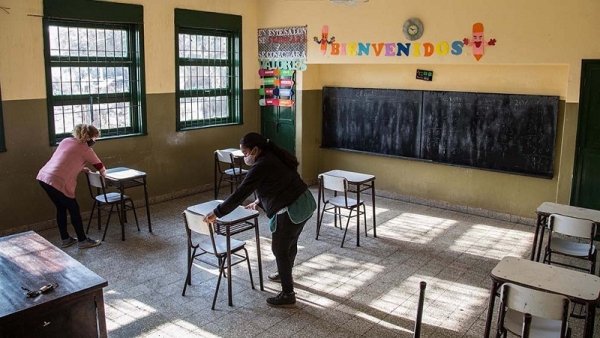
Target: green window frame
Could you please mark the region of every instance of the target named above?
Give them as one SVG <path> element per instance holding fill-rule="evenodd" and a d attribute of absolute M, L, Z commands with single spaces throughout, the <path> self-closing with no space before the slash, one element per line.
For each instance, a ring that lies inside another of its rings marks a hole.
<path fill-rule="evenodd" d="M 3 107 L 2 109 L 3 103 L 1 93 L 1 86 L 0 89 L 0 152 L 5 152 L 6 150 L 4 132 L 3 113 Z"/>
<path fill-rule="evenodd" d="M 100 130 L 102 138 L 113 138 L 146 134 L 145 105 L 145 89 L 143 55 L 143 12 L 141 6 L 91 1 L 61 0 L 44 0 L 44 43 L 50 144 L 55 145 L 63 139 L 70 136 L 74 126 L 80 123 L 92 124 Z"/>
<path fill-rule="evenodd" d="M 242 91 L 241 16 L 179 9 L 175 9 L 175 46 L 176 106 L 176 125 L 178 131 L 210 127 L 240 124 L 243 122 L 242 115 Z"/>

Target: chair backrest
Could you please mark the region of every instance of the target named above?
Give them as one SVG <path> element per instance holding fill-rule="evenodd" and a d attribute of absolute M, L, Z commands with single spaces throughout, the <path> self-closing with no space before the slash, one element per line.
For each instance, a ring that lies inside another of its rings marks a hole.
<path fill-rule="evenodd" d="M 221 162 L 229 164 L 233 164 L 234 162 L 234 160 L 232 152 L 225 150 L 215 150 L 216 158 L 219 162 Z"/>
<path fill-rule="evenodd" d="M 197 233 L 208 236 L 212 236 L 212 225 L 204 221 L 204 215 L 200 215 L 186 210 L 183 212 L 184 216 L 184 220 L 187 228 Z"/>
<path fill-rule="evenodd" d="M 106 191 L 104 177 L 98 172 L 86 172 L 86 177 L 88 182 L 88 186 L 91 198 L 95 200 L 97 192 L 94 192 L 94 189 L 99 190 L 103 197 L 105 203 L 108 203 L 108 200 L 106 196 Z"/>
<path fill-rule="evenodd" d="M 504 311 L 505 307 L 525 314 L 529 314 L 533 316 L 562 322 L 561 331 L 561 338 L 566 335 L 568 321 L 570 313 L 569 309 L 570 303 L 567 297 L 560 295 L 541 291 L 516 285 L 511 283 L 506 283 L 502 285 L 501 294 L 502 305 L 500 311 Z M 503 313 L 500 317 L 503 318 Z"/>
<path fill-rule="evenodd" d="M 556 214 L 552 214 L 549 218 L 549 226 L 552 231 L 560 233 L 565 235 L 583 238 L 586 239 L 591 239 L 595 237 L 596 227 L 594 223 L 590 220 L 580 219 Z"/>
<path fill-rule="evenodd" d="M 90 186 L 97 188 L 101 188 L 101 189 L 105 187 L 104 179 L 99 172 L 86 172 Z"/>
<path fill-rule="evenodd" d="M 321 174 L 320 177 L 322 181 L 323 187 L 323 188 L 334 191 L 339 192 L 343 192 L 344 194 L 347 190 L 348 182 L 347 184 L 347 179 L 343 178 L 344 177 L 333 176 L 325 174 Z"/>

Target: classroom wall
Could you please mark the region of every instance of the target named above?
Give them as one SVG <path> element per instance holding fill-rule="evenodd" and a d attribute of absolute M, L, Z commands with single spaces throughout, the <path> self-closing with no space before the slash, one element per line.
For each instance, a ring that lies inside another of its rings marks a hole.
<path fill-rule="evenodd" d="M 354 6 L 336 5 L 324 0 L 120 0 L 144 5 L 148 136 L 100 141 L 94 148 L 109 167 L 124 165 L 148 171 L 151 201 L 157 201 L 212 187 L 212 151 L 217 148 L 234 146 L 245 132 L 259 129 L 257 58 L 256 28 L 308 25 L 308 69 L 298 76 L 298 120 L 297 146 L 303 178 L 313 182 L 319 172 L 335 168 L 369 172 L 376 175 L 378 189 L 451 204 L 463 205 L 533 218 L 535 207 L 542 201 L 569 202 L 577 120 L 581 58 L 600 58 L 600 44 L 596 43 L 599 25 L 594 17 L 600 10 L 600 2 L 593 0 L 563 2 L 539 0 L 519 1 L 466 0 L 462 1 L 425 0 L 416 2 L 403 0 L 374 0 Z M 387 88 L 449 90 L 558 95 L 561 99 L 555 158 L 555 177 L 550 180 L 445 165 L 320 149 L 321 127 L 321 88 L 332 85 Z M 54 150 L 48 143 L 41 16 L 43 0 L 0 0 L 0 6 L 10 8 L 9 14 L 0 10 L 0 71 L 7 152 L 0 153 L 0 234 L 42 223 L 52 224 L 53 208 L 35 181 L 35 175 Z M 173 8 L 183 8 L 243 15 L 244 95 L 244 125 L 175 133 Z M 477 62 L 467 49 L 461 56 L 402 57 L 348 56 L 322 55 L 312 37 L 321 37 L 321 27 L 326 24 L 338 42 L 406 42 L 401 32 L 403 21 L 410 17 L 419 17 L 426 27 L 420 42 L 448 41 L 470 37 L 472 23 L 484 22 L 486 38 L 495 38 L 498 42 Z M 424 82 L 413 79 L 416 68 L 434 70 L 434 82 Z M 86 190 L 81 179 L 78 194 L 84 209 L 88 209 Z"/>
<path fill-rule="evenodd" d="M 148 172 L 148 185 L 151 203 L 202 190 L 213 189 L 213 151 L 218 148 L 237 147 L 240 139 L 246 132 L 259 130 L 258 96 L 255 85 L 257 76 L 256 46 L 257 12 L 256 2 L 252 0 L 189 0 L 167 1 L 143 0 L 122 0 L 128 3 L 142 4 L 144 8 L 145 67 L 146 73 L 147 135 L 100 141 L 93 147 L 107 167 L 127 166 Z M 39 227 L 53 226 L 54 210 L 49 200 L 35 180 L 38 171 L 50 157 L 55 148 L 49 145 L 45 88 L 42 27 L 42 0 L 0 0 L 0 6 L 10 8 L 9 14 L 0 10 L 0 78 L 7 152 L 0 153 L 0 234 Z M 243 26 L 243 69 L 244 80 L 243 125 L 202 129 L 183 132 L 175 132 L 175 89 L 173 8 L 183 8 L 241 15 Z M 77 194 L 82 210 L 89 211 L 92 204 L 84 177 L 80 176 Z M 135 200 L 142 200 L 143 192 L 131 190 Z"/>
<path fill-rule="evenodd" d="M 600 58 L 600 44 L 595 42 L 600 26 L 592 16 L 600 12 L 600 2 L 593 0 L 562 2 L 538 0 L 526 1 L 511 0 L 499 2 L 490 0 L 440 1 L 373 0 L 355 5 L 341 5 L 322 0 L 258 0 L 259 10 L 258 26 L 262 28 L 299 25 L 308 25 L 308 69 L 303 73 L 304 80 L 299 86 L 303 109 L 303 122 L 310 118 L 318 130 L 307 135 L 305 125 L 302 143 L 302 157 L 310 163 L 302 170 L 306 180 L 321 172 L 335 168 L 367 172 L 377 175 L 377 188 L 397 196 L 407 196 L 416 201 L 437 201 L 436 205 L 457 205 L 479 210 L 528 218 L 534 217 L 536 207 L 543 201 L 569 202 L 570 197 L 577 124 L 581 59 Z M 554 178 L 546 179 L 461 167 L 340 151 L 320 148 L 321 110 L 321 88 L 328 86 L 462 91 L 552 95 L 559 96 L 561 101 L 555 150 Z M 485 53 L 479 61 L 474 58 L 471 48 L 464 47 L 463 54 L 456 56 L 434 54 L 430 56 L 351 56 L 331 55 L 331 46 L 325 55 L 321 54 L 319 44 L 312 42 L 313 36 L 320 40 L 322 25 L 329 25 L 329 37 L 334 36 L 337 43 L 366 42 L 408 42 L 402 33 L 402 24 L 410 17 L 419 17 L 426 27 L 419 43 L 461 40 L 471 36 L 473 22 L 484 23 L 486 40 L 496 38 L 496 46 L 486 46 Z M 416 69 L 434 70 L 433 82 L 415 80 Z"/>

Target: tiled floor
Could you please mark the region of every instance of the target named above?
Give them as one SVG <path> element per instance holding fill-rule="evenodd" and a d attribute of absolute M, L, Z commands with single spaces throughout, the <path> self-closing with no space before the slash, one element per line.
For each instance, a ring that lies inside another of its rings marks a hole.
<path fill-rule="evenodd" d="M 120 241 L 120 229 L 116 220 L 111 225 L 105 242 L 97 248 L 79 251 L 75 245 L 64 250 L 109 282 L 104 291 L 108 332 L 111 337 L 153 336 L 158 337 L 359 337 L 411 337 L 416 313 L 420 280 L 428 282 L 423 319 L 422 337 L 482 337 L 484 329 L 490 283 L 489 272 L 504 255 L 528 257 L 533 235 L 531 227 L 377 197 L 377 238 L 373 238 L 370 225 L 367 239 L 361 232 L 361 247 L 356 247 L 356 224 L 351 222 L 345 248 L 339 248 L 343 232 L 333 227 L 332 218 L 326 216 L 319 240 L 315 240 L 316 214 L 307 224 L 301 236 L 294 274 L 298 304 L 291 308 L 271 308 L 264 300 L 279 291 L 279 284 L 268 281 L 265 276 L 276 269 L 270 246 L 270 235 L 264 214 L 260 219 L 261 245 L 265 278 L 265 292 L 259 291 L 254 233 L 247 233 L 237 238 L 247 240 L 257 290 L 251 289 L 245 265 L 233 267 L 233 307 L 228 307 L 226 283 L 222 283 L 215 311 L 210 309 L 218 270 L 194 268 L 193 285 L 189 287 L 185 297 L 181 296 L 186 270 L 186 238 L 181 213 L 187 206 L 211 200 L 212 191 L 151 206 L 153 234 L 147 232 L 145 213 L 140 211 L 141 233 L 132 225 L 126 226 L 126 241 Z M 40 233 L 54 243 L 58 242 L 58 230 L 52 229 Z M 571 319 L 575 337 L 581 337 L 582 320 Z M 90 230 L 90 236 L 100 239 L 101 235 L 95 228 Z M 600 332 L 600 319 L 596 318 L 596 332 Z M 369 226 L 371 222 L 371 208 L 367 208 Z"/>

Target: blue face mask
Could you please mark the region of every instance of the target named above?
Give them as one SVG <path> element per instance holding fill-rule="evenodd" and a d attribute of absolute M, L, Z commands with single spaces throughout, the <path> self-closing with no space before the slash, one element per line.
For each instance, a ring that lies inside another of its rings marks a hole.
<path fill-rule="evenodd" d="M 95 140 L 91 139 L 89 140 L 87 140 L 87 144 L 90 148 L 91 147 L 97 142 Z"/>

